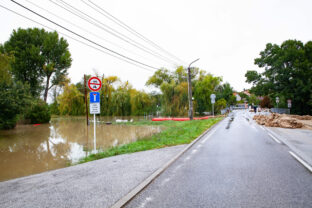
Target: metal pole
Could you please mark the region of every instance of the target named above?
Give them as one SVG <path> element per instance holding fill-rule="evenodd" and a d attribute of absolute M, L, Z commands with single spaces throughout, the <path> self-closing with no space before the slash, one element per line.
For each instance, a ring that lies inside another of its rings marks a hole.
<path fill-rule="evenodd" d="M 213 118 L 214 116 L 214 104 L 212 104 L 212 108 Z"/>
<path fill-rule="evenodd" d="M 94 153 L 96 150 L 96 118 L 95 114 L 93 114 L 94 116 Z"/>
<path fill-rule="evenodd" d="M 195 60 L 189 64 L 188 69 L 188 88 L 189 104 L 189 111 L 188 113 L 190 120 L 193 120 L 193 109 L 192 94 L 191 78 L 191 67 L 190 69 L 191 64 L 192 64 L 197 61 L 199 60 L 199 58 Z"/>
<path fill-rule="evenodd" d="M 88 114 L 88 109 L 87 100 L 87 96 L 86 81 L 86 75 L 84 75 L 84 84 L 85 98 L 86 113 L 87 127 L 89 125 Z"/>

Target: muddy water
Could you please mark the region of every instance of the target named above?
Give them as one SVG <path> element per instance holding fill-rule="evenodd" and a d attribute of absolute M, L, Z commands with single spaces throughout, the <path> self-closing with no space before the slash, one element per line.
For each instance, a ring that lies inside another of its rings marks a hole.
<path fill-rule="evenodd" d="M 19 125 L 13 130 L 0 131 L 0 181 L 29 175 L 55 169 L 66 167 L 68 164 L 78 162 L 80 158 L 84 157 L 92 153 L 105 150 L 110 147 L 118 145 L 125 144 L 161 131 L 160 127 L 144 126 L 116 125 L 106 125 L 100 122 L 97 123 L 96 141 L 94 141 L 93 122 L 87 128 L 85 118 L 55 118 L 48 124 L 36 126 L 30 125 Z M 105 118 L 100 120 L 106 122 L 111 120 Z"/>

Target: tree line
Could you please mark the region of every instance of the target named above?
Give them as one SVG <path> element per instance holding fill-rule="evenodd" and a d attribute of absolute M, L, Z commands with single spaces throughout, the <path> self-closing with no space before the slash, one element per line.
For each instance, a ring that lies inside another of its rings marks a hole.
<path fill-rule="evenodd" d="M 71 66 L 72 60 L 67 41 L 59 36 L 57 32 L 50 32 L 37 28 L 19 29 L 13 31 L 8 41 L 0 45 L 0 129 L 14 128 L 18 120 L 23 120 L 33 123 L 44 123 L 50 120 L 51 114 L 62 115 L 84 115 L 86 110 L 84 92 L 84 79 L 75 84 L 71 83 L 67 76 L 67 69 Z M 148 93 L 142 90 L 137 90 L 127 81 L 123 82 L 117 76 L 99 76 L 102 80 L 103 86 L 100 91 L 101 97 L 101 116 L 119 116 L 160 114 L 164 116 L 186 116 L 188 107 L 187 80 L 186 68 L 178 67 L 174 72 L 164 69 L 160 69 L 153 74 L 146 83 L 147 86 L 154 86 L 158 90 Z M 214 76 L 202 70 L 196 68 L 192 70 L 192 83 L 194 94 L 195 111 L 201 114 L 206 111 L 211 111 L 210 94 L 217 93 L 216 111 L 234 102 L 232 87 L 227 83 L 221 84 L 223 78 Z M 49 91 L 53 98 L 53 103 L 48 106 L 47 101 Z"/>
<path fill-rule="evenodd" d="M 156 71 L 147 81 L 145 85 L 156 87 L 158 91 L 153 91 L 148 93 L 143 90 L 137 90 L 127 81 L 122 81 L 116 76 L 101 76 L 97 75 L 102 81 L 102 87 L 100 91 L 101 116 L 141 116 L 145 115 L 178 116 L 187 116 L 188 112 L 188 95 L 187 70 L 181 66 L 173 72 L 163 68 Z M 214 76 L 195 67 L 192 71 L 192 79 L 194 95 L 194 102 L 195 110 L 200 116 L 205 112 L 211 112 L 212 107 L 210 98 L 210 94 L 215 93 L 217 96 L 217 101 L 215 104 L 215 114 L 228 105 L 237 103 L 232 88 L 229 83 L 221 84 L 223 78 Z M 72 115 L 74 116 L 86 114 L 85 97 L 85 89 L 87 90 L 87 104 L 89 104 L 89 89 L 85 87 L 83 76 L 81 81 L 75 84 L 71 83 L 68 79 L 59 91 L 55 93 L 53 102 L 51 105 L 51 113 L 58 115 Z M 87 74 L 86 81 L 92 76 Z"/>
<path fill-rule="evenodd" d="M 260 52 L 260 57 L 255 59 L 255 64 L 264 69 L 264 72 L 260 73 L 254 70 L 247 71 L 245 75 L 247 82 L 252 84 L 251 92 L 252 92 L 259 96 L 267 96 L 266 101 L 272 106 L 277 106 L 275 99 L 278 96 L 280 101 L 278 107 L 287 108 L 287 100 L 290 99 L 292 103 L 291 110 L 292 113 L 301 115 L 308 114 L 312 115 L 312 41 L 309 41 L 305 44 L 297 40 L 286 40 L 281 45 L 268 43 L 263 51 Z"/>

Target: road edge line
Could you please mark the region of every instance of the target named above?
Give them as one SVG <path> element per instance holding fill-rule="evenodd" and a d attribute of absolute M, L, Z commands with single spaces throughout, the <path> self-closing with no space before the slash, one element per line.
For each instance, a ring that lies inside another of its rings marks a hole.
<path fill-rule="evenodd" d="M 189 149 L 203 137 L 207 134 L 213 129 L 217 128 L 218 125 L 227 117 L 224 117 L 224 118 L 210 128 L 208 129 L 194 140 L 189 144 L 180 152 L 170 160 L 154 172 L 142 182 L 133 189 L 127 194 L 116 202 L 115 204 L 110 207 L 112 208 L 120 208 L 127 204 L 127 203 L 139 193 L 148 185 L 154 180 L 163 172 L 173 163 Z"/>
<path fill-rule="evenodd" d="M 291 151 L 288 152 L 291 154 L 298 162 L 299 160 L 299 164 L 300 163 L 307 169 L 312 173 L 312 167 L 306 162 L 294 153 Z"/>

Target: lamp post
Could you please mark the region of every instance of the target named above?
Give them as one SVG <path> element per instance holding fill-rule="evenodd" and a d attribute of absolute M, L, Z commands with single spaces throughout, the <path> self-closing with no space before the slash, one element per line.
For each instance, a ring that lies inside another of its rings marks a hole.
<path fill-rule="evenodd" d="M 191 68 L 190 68 L 193 63 L 199 60 L 199 58 L 195 60 L 189 64 L 188 69 L 188 90 L 189 106 L 189 111 L 188 113 L 190 120 L 193 120 L 193 109 L 192 94 L 191 78 L 191 74 L 190 72 Z"/>

